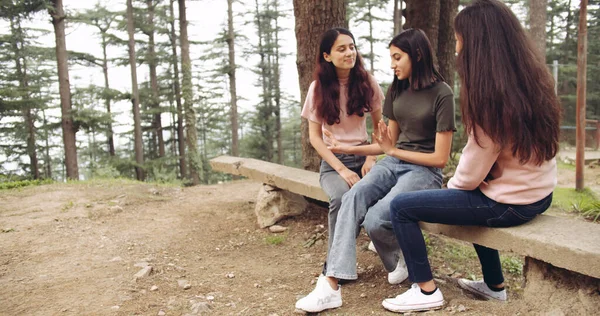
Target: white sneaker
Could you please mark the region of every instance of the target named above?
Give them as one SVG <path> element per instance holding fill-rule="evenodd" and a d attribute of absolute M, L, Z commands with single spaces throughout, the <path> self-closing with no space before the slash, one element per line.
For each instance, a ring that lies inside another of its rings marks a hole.
<path fill-rule="evenodd" d="M 507 301 L 507 295 L 505 289 L 501 291 L 496 292 L 491 290 L 486 283 L 481 280 L 479 281 L 472 281 L 464 278 L 458 280 L 458 285 L 462 288 L 474 294 L 482 297 L 488 300 L 492 300 Z"/>
<path fill-rule="evenodd" d="M 371 252 L 377 253 L 377 251 L 375 247 L 373 242 L 371 240 L 368 245 L 368 250 L 373 251 Z"/>
<path fill-rule="evenodd" d="M 409 275 L 408 272 L 406 264 L 403 257 L 401 256 L 398 261 L 397 265 L 394 271 L 388 273 L 388 282 L 393 285 L 402 283 L 403 281 L 407 279 Z"/>
<path fill-rule="evenodd" d="M 342 304 L 341 289 L 339 286 L 337 290 L 332 289 L 325 276 L 320 274 L 314 290 L 306 296 L 297 301 L 294 308 L 307 312 L 316 313 L 328 309 L 339 308 Z"/>
<path fill-rule="evenodd" d="M 390 311 L 395 312 L 425 311 L 439 309 L 443 307 L 444 303 L 444 299 L 440 289 L 438 288 L 432 295 L 426 295 L 422 293 L 420 288 L 415 282 L 411 288 L 404 293 L 393 298 L 390 298 L 383 300 L 382 304 L 384 308 Z"/>

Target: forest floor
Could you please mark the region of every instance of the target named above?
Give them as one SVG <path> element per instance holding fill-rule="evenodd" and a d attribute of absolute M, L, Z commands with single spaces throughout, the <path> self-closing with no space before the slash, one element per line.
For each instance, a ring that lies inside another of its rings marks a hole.
<path fill-rule="evenodd" d="M 217 315 L 294 315 L 294 302 L 312 290 L 326 253 L 326 210 L 313 205 L 302 215 L 279 222 L 289 230 L 275 235 L 264 229 L 258 229 L 254 213 L 254 203 L 260 184 L 245 180 L 223 184 L 185 188 L 120 180 L 108 180 L 47 185 L 0 191 L 0 315 L 192 315 L 205 313 Z M 447 302 L 445 308 L 434 314 L 495 315 L 528 315 L 537 313 L 532 304 L 521 297 L 521 257 L 510 254 L 502 254 L 511 304 L 479 301 L 461 291 L 454 281 L 455 277 L 479 276 L 479 266 L 472 247 L 467 244 L 429 235 L 427 239 L 435 275 Z M 359 280 L 343 286 L 344 305 L 323 315 L 392 315 L 381 307 L 382 299 L 400 294 L 410 286 L 407 282 L 395 287 L 386 283 L 386 274 L 376 254 L 366 250 L 368 239 L 363 233 L 358 240 Z M 585 170 L 588 184 L 596 193 L 600 193 L 600 168 Z M 559 186 L 573 187 L 574 171 L 561 169 Z M 152 266 L 150 274 L 136 278 L 136 274 L 146 266 Z M 309 247 L 305 247 L 308 241 L 316 241 Z"/>

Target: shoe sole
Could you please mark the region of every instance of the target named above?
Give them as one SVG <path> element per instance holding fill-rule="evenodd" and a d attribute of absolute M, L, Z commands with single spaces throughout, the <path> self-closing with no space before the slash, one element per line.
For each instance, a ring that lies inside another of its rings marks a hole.
<path fill-rule="evenodd" d="M 342 305 L 341 301 L 339 304 L 323 305 L 321 309 L 305 309 L 297 307 L 298 306 L 295 307 L 297 311 L 299 311 L 307 313 L 318 313 L 329 309 L 333 309 L 338 308 L 342 306 Z"/>
<path fill-rule="evenodd" d="M 409 308 L 402 308 L 392 303 L 388 303 L 385 299 L 382 303 L 383 307 L 388 310 L 393 312 L 404 313 L 411 312 L 415 312 L 430 311 L 435 310 L 442 309 L 446 301 L 442 300 L 441 303 L 440 302 L 436 302 L 421 306 L 420 306 L 413 308 L 407 309 Z"/>
<path fill-rule="evenodd" d="M 495 301 L 506 302 L 506 300 L 502 300 L 489 295 L 487 293 L 481 292 L 476 289 L 471 287 L 464 283 L 459 279 L 457 283 L 458 283 L 459 287 L 467 291 L 472 294 L 485 299 L 486 300 L 491 300 Z"/>

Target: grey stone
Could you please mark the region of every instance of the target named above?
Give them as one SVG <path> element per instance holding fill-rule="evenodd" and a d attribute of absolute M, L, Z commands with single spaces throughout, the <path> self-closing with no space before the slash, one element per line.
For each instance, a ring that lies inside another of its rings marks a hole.
<path fill-rule="evenodd" d="M 288 191 L 280 190 L 270 191 L 263 185 L 258 194 L 257 201 L 255 208 L 255 212 L 259 226 L 263 228 L 273 225 L 282 219 L 292 216 L 295 216 L 303 213 L 307 205 L 307 203 L 303 196 Z"/>
<path fill-rule="evenodd" d="M 136 280 L 141 278 L 149 276 L 152 270 L 152 266 L 146 266 L 140 270 L 134 275 L 134 279 Z"/>

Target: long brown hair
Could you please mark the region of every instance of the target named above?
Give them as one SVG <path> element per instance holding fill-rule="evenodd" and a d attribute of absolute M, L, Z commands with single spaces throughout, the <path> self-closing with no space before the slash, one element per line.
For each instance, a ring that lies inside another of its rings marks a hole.
<path fill-rule="evenodd" d="M 355 43 L 354 37 L 349 30 L 342 28 L 332 28 L 323 34 L 321 40 L 316 62 L 316 67 L 314 73 L 314 79 L 316 83 L 314 98 L 314 102 L 317 110 L 317 115 L 325 120 L 327 124 L 332 125 L 340 122 L 340 108 L 339 101 L 340 87 L 334 64 L 324 60 L 323 52 L 329 54 L 337 38 L 340 34 L 349 35 Z M 350 73 L 347 92 L 347 114 L 351 115 L 355 114 L 361 117 L 367 112 L 372 110 L 370 102 L 375 93 L 370 82 L 368 73 L 365 69 L 363 63 L 362 58 L 357 50 L 356 62 Z"/>
<path fill-rule="evenodd" d="M 542 55 L 530 39 L 514 14 L 505 4 L 496 0 L 476 0 L 460 12 L 455 19 L 454 24 L 455 31 L 463 45 L 457 59 L 457 68 L 461 81 L 460 102 L 463 122 L 467 133 L 473 133 L 478 143 L 478 135 L 473 131 L 477 125 L 484 133 L 503 149 L 510 145 L 513 154 L 521 163 L 532 162 L 539 164 L 554 157 L 558 149 L 560 114 L 560 103 L 554 91 L 554 81 Z"/>

